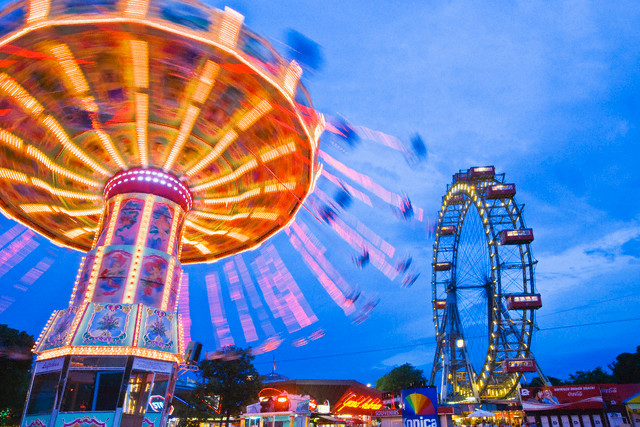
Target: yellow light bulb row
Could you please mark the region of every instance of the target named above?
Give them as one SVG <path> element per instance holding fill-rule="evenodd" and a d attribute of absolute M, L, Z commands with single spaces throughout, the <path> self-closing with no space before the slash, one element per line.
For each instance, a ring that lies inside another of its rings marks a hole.
<path fill-rule="evenodd" d="M 27 19 L 27 23 L 30 24 L 44 19 L 48 16 L 50 9 L 50 0 L 30 0 Z"/>
<path fill-rule="evenodd" d="M 64 236 L 70 239 L 74 239 L 84 234 L 88 234 L 89 233 L 94 232 L 98 229 L 96 228 L 80 227 L 82 228 L 78 228 L 67 231 L 69 232 L 64 233 Z"/>
<path fill-rule="evenodd" d="M 241 14 L 226 6 L 223 13 L 222 21 L 219 28 L 219 32 L 218 36 L 219 42 L 229 48 L 235 48 L 242 25 L 244 18 Z"/>
<path fill-rule="evenodd" d="M 195 165 L 184 173 L 185 175 L 190 177 L 196 174 L 216 160 L 238 137 L 238 133 L 231 128 L 218 142 L 210 152 Z M 257 105 L 248 112 L 237 122 L 236 127 L 241 131 L 245 131 L 272 108 L 271 104 L 265 100 L 261 100 Z"/>
<path fill-rule="evenodd" d="M 242 175 L 254 169 L 258 166 L 258 162 L 254 159 L 244 164 L 237 169 L 233 172 L 222 177 L 215 179 L 204 184 L 192 187 L 191 190 L 193 192 L 197 192 L 202 191 L 219 186 L 223 185 L 235 180 Z"/>
<path fill-rule="evenodd" d="M 138 341 L 141 322 L 142 316 L 143 305 L 139 304 L 137 308 L 136 319 L 136 325 L 135 325 L 133 341 L 132 341 L 134 346 L 137 346 Z"/>
<path fill-rule="evenodd" d="M 56 317 L 58 312 L 60 311 L 57 310 L 52 313 L 47 322 L 45 326 L 39 335 L 33 347 L 32 348 L 32 352 L 35 352 L 51 325 L 53 321 Z"/>
<path fill-rule="evenodd" d="M 187 109 L 183 118 L 178 134 L 163 168 L 166 170 L 170 170 L 177 157 L 189 136 L 190 135 L 196 120 L 201 110 L 191 103 Z M 219 65 L 209 59 L 205 64 L 197 83 L 196 88 L 192 97 L 193 101 L 201 104 L 205 102 L 213 85 L 216 76 L 220 69 Z"/>
<path fill-rule="evenodd" d="M 124 195 L 117 195 L 114 202 L 113 207 L 113 211 L 112 211 L 105 237 L 104 246 L 109 246 L 113 237 L 114 232 L 117 219 L 119 214 L 122 201 Z"/>
<path fill-rule="evenodd" d="M 247 212 L 240 213 L 233 215 L 225 215 L 208 212 L 192 210 L 190 213 L 192 216 L 221 221 L 232 221 L 240 219 L 245 219 L 249 217 L 251 213 Z"/>
<path fill-rule="evenodd" d="M 216 235 L 225 236 L 231 237 L 242 242 L 248 241 L 249 237 L 237 232 L 230 230 L 211 230 L 207 228 L 200 226 L 192 221 L 188 220 L 184 222 L 186 226 L 210 236 Z M 184 243 L 188 243 L 187 239 L 183 239 Z"/>
<path fill-rule="evenodd" d="M 244 193 L 234 196 L 220 198 L 200 199 L 199 201 L 205 204 L 226 204 L 237 203 L 250 198 L 260 195 L 261 191 L 260 187 L 248 191 Z"/>
<path fill-rule="evenodd" d="M 133 72 L 133 84 L 136 89 L 143 89 L 148 88 L 149 83 L 148 54 L 148 45 L 145 41 L 137 40 L 129 40 L 129 42 Z"/>
<path fill-rule="evenodd" d="M 294 152 L 296 151 L 296 144 L 292 141 L 287 143 L 263 153 L 260 157 L 261 161 L 265 163 L 276 159 Z"/>
<path fill-rule="evenodd" d="M 138 148 L 139 161 L 141 166 L 148 167 L 147 133 L 148 113 L 148 104 L 149 102 L 147 93 L 136 92 L 135 95 L 136 132 Z"/>
<path fill-rule="evenodd" d="M 296 87 L 300 77 L 302 74 L 302 69 L 296 61 L 292 61 L 289 65 L 284 75 L 283 86 L 286 92 L 292 97 L 294 96 Z"/>
<path fill-rule="evenodd" d="M 0 142 L 1 142 L 16 150 L 23 150 L 43 166 L 53 172 L 79 183 L 92 187 L 99 187 L 102 185 L 94 180 L 82 176 L 68 170 L 63 167 L 56 164 L 45 154 L 33 146 L 24 143 L 22 139 L 4 129 L 0 129 Z"/>
<path fill-rule="evenodd" d="M 313 132 L 313 136 L 311 139 L 312 147 L 314 151 L 317 150 L 318 146 L 318 142 L 321 135 L 324 131 L 326 127 L 326 122 L 323 114 L 318 113 L 318 122 Z"/>
<path fill-rule="evenodd" d="M 22 149 L 24 143 L 22 139 L 4 129 L 0 129 L 0 141 L 7 145 L 8 145 L 18 150 Z"/>
<path fill-rule="evenodd" d="M 99 230 L 100 232 L 102 229 L 104 220 L 106 216 L 106 209 L 103 209 L 102 214 L 100 215 L 96 229 L 97 232 L 94 235 L 94 236 L 91 248 L 94 249 L 97 243 L 100 236 Z"/>
<path fill-rule="evenodd" d="M 235 180 L 244 174 L 254 169 L 258 166 L 256 159 L 251 159 L 242 165 L 233 172 L 222 177 L 215 179 L 203 184 L 192 187 L 190 191 L 195 192 L 204 191 L 227 183 Z M 260 160 L 265 163 L 289 154 L 295 152 L 296 146 L 294 142 L 291 142 L 272 149 L 260 155 Z"/>
<path fill-rule="evenodd" d="M 237 122 L 236 127 L 242 131 L 244 131 L 254 124 L 258 120 L 271 110 L 272 106 L 268 101 L 263 99 L 254 107 L 248 112 Z"/>
<path fill-rule="evenodd" d="M 73 210 L 69 210 L 65 208 L 57 206 L 41 204 L 22 204 L 18 206 L 25 212 L 28 213 L 62 213 L 73 217 L 77 217 L 95 215 L 99 215 L 102 211 L 102 209 Z"/>
<path fill-rule="evenodd" d="M 73 143 L 61 126 L 52 116 L 46 116 L 42 121 L 45 126 L 54 134 L 63 147 L 94 170 L 99 173 L 105 176 L 111 175 L 111 173 L 91 158 Z"/>
<path fill-rule="evenodd" d="M 185 175 L 192 176 L 200 171 L 210 164 L 222 154 L 222 153 L 238 136 L 237 132 L 231 129 L 222 137 L 211 151 L 202 159 L 195 165 L 191 168 L 185 172 Z"/>
<path fill-rule="evenodd" d="M 131 16 L 137 18 L 142 18 L 146 15 L 148 8 L 149 3 L 148 0 L 127 0 L 124 10 L 125 15 Z"/>
<path fill-rule="evenodd" d="M 64 44 L 60 44 L 50 49 L 51 52 L 56 59 L 58 63 L 62 68 L 64 73 L 69 79 L 76 94 L 79 95 L 89 91 L 89 87 L 79 67 L 73 57 L 68 47 Z"/>
<path fill-rule="evenodd" d="M 171 150 L 169 157 L 167 159 L 163 168 L 165 170 L 170 170 L 176 158 L 186 141 L 191 132 L 197 118 L 200 112 L 200 109 L 192 104 L 189 105 L 181 123 L 176 139 L 173 144 Z"/>
<path fill-rule="evenodd" d="M 53 195 L 65 198 L 86 200 L 89 201 L 98 202 L 102 200 L 102 197 L 99 195 L 87 193 L 70 191 L 52 187 L 46 182 L 40 179 L 31 176 L 30 180 L 33 185 L 42 189 Z"/>
<path fill-rule="evenodd" d="M 285 191 L 291 191 L 295 189 L 298 183 L 294 182 L 289 182 L 281 183 L 276 183 L 267 185 L 263 188 L 265 193 L 269 193 Z"/>
<path fill-rule="evenodd" d="M 124 347 L 88 346 L 84 347 L 80 346 L 68 346 L 62 348 L 44 351 L 39 354 L 37 358 L 38 361 L 45 360 L 70 355 L 106 356 L 134 356 L 178 363 L 181 357 L 177 354 L 138 347 Z"/>
<path fill-rule="evenodd" d="M 170 260 L 163 290 L 163 296 L 161 306 L 161 310 L 167 311 L 168 304 L 169 298 L 171 292 L 174 270 L 176 261 L 176 257 L 171 257 Z"/>
<path fill-rule="evenodd" d="M 76 277 L 72 293 L 70 298 L 69 307 L 71 307 L 75 298 L 75 297 L 80 279 L 86 259 L 86 257 L 82 257 L 78 271 Z"/>
<path fill-rule="evenodd" d="M 235 196 L 216 198 L 198 199 L 198 201 L 205 205 L 238 203 L 261 194 L 267 194 L 277 192 L 294 190 L 297 186 L 297 182 L 289 182 L 283 183 L 275 182 L 277 183 L 268 184 L 261 188 L 256 188 Z M 280 214 L 275 213 L 256 213 L 253 215 L 246 213 L 242 213 L 231 216 L 227 216 L 195 210 L 190 212 L 196 216 L 218 220 L 229 221 L 244 218 L 248 215 L 253 218 L 260 219 L 270 219 Z"/>
<path fill-rule="evenodd" d="M 105 246 L 101 246 L 95 251 L 95 256 L 91 270 L 90 276 L 88 282 L 84 300 L 84 304 L 86 304 L 92 300 L 95 289 L 97 282 L 100 267 L 102 263 L 103 255 L 104 257 Z"/>
<path fill-rule="evenodd" d="M 202 74 L 201 74 L 192 98 L 196 102 L 202 104 L 208 98 L 210 90 L 213 86 L 216 77 L 221 67 L 216 63 L 210 60 L 208 60 L 205 65 Z"/>
<path fill-rule="evenodd" d="M 8 180 L 20 182 L 26 184 L 30 183 L 30 178 L 26 174 L 9 169 L 0 168 L 0 178 Z"/>
<path fill-rule="evenodd" d="M 86 302 L 78 309 L 80 310 L 73 309 L 71 310 L 75 310 L 75 316 L 70 329 L 69 330 L 69 334 L 66 340 L 65 345 L 70 345 L 72 339 L 75 335 L 80 324 L 81 320 L 86 312 L 88 305 Z"/>
<path fill-rule="evenodd" d="M 125 168 L 126 166 L 119 154 L 116 150 L 109 136 L 103 131 L 95 113 L 98 113 L 98 107 L 93 97 L 88 95 L 83 96 L 83 94 L 88 93 L 90 89 L 84 75 L 81 70 L 71 52 L 65 44 L 60 44 L 50 50 L 62 68 L 64 73 L 71 83 L 74 91 L 80 99 L 84 109 L 95 114 L 90 114 L 92 126 L 98 138 L 111 157 L 117 163 L 119 168 Z"/>
<path fill-rule="evenodd" d="M 167 249 L 167 254 L 173 254 L 174 250 L 174 245 L 176 244 L 176 240 L 177 232 L 179 221 L 183 213 L 182 209 L 180 207 L 176 206 L 174 210 L 172 221 L 171 230 L 168 244 Z"/>
<path fill-rule="evenodd" d="M 41 163 L 45 167 L 53 172 L 79 183 L 92 187 L 101 187 L 102 184 L 94 180 L 86 178 L 68 170 L 56 164 L 45 154 L 33 146 L 27 144 L 26 149 L 26 153 Z"/>
<path fill-rule="evenodd" d="M 178 351 L 180 355 L 184 354 L 185 349 L 184 336 L 184 331 L 183 326 L 182 315 L 178 314 L 177 317 L 178 339 Z M 178 305 L 178 297 L 176 300 L 176 308 Z M 180 290 L 180 286 L 178 289 L 178 296 L 180 291 Z"/>
<path fill-rule="evenodd" d="M 129 280 L 122 301 L 124 303 L 133 303 L 135 288 L 139 281 L 142 254 L 148 233 L 152 212 L 154 197 L 156 196 L 149 194 L 146 198 L 142 215 L 140 226 L 136 240 L 136 247 L 135 252 L 133 255 L 133 261 L 128 274 Z"/>
<path fill-rule="evenodd" d="M 27 112 L 37 117 L 44 111 L 44 107 L 13 79 L 4 73 L 0 73 L 0 88 L 17 101 L 20 106 Z"/>

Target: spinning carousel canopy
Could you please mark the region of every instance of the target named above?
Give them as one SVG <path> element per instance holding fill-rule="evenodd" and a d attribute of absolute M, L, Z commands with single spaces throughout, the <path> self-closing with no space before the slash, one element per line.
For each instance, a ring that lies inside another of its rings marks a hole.
<path fill-rule="evenodd" d="M 242 16 L 229 9 L 222 11 L 187 2 L 131 0 L 33 0 L 6 7 L 0 16 L 0 205 L 2 212 L 58 243 L 84 251 L 90 250 L 104 213 L 106 183 L 118 174 L 135 167 L 160 170 L 178 179 L 194 198 L 185 222 L 181 260 L 185 263 L 213 260 L 255 247 L 290 222 L 313 187 L 318 137 L 324 126 L 323 118 L 315 113 L 305 90 L 299 82 L 301 67 L 283 60 L 268 43 L 242 26 Z"/>

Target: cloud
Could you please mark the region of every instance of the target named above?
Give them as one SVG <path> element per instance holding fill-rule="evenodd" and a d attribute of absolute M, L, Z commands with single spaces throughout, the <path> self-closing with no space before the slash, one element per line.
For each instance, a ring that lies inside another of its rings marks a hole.
<path fill-rule="evenodd" d="M 409 351 L 396 354 L 380 362 L 382 366 L 392 368 L 408 363 L 418 368 L 425 370 L 425 374 L 427 377 L 430 373 L 431 366 L 433 361 L 433 354 L 435 350 L 435 340 L 433 346 L 421 346 Z M 424 369 L 429 368 L 429 373 Z"/>
<path fill-rule="evenodd" d="M 640 236 L 640 224 L 633 222 L 594 241 L 573 246 L 557 254 L 544 254 L 540 256 L 537 274 L 539 283 L 554 280 L 553 289 L 571 289 L 589 282 L 593 278 L 600 275 L 632 270 L 640 268 L 640 259 L 636 256 L 625 253 L 623 248 L 625 244 L 632 242 Z"/>

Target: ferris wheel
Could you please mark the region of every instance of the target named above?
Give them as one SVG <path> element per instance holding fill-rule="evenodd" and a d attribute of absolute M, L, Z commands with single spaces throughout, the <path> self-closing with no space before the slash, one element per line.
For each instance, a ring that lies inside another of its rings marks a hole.
<path fill-rule="evenodd" d="M 434 246 L 432 282 L 432 299 L 437 345 L 431 377 L 432 386 L 440 379 L 441 402 L 475 402 L 504 400 L 510 398 L 525 372 L 536 372 L 543 382 L 549 383 L 536 363 L 531 350 L 535 311 L 542 306 L 540 294 L 536 293 L 534 278 L 534 267 L 537 262 L 532 255 L 530 245 L 533 240 L 533 230 L 524 226 L 523 207 L 515 201 L 516 188 L 513 183 L 505 183 L 504 174 L 496 174 L 494 166 L 473 167 L 455 174 L 443 201 L 439 215 Z"/>

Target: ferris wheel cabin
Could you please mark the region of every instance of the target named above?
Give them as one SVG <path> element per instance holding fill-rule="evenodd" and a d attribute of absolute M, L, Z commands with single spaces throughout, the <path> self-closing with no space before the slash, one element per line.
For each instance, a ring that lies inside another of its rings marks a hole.
<path fill-rule="evenodd" d="M 441 226 L 439 229 L 439 234 L 444 236 L 447 235 L 454 235 L 456 231 L 456 227 L 454 226 Z"/>
<path fill-rule="evenodd" d="M 493 178 L 495 174 L 495 166 L 483 166 L 481 167 L 473 167 L 469 169 L 468 174 L 469 179 L 478 179 Z"/>
<path fill-rule="evenodd" d="M 437 262 L 433 264 L 433 270 L 436 271 L 447 271 L 451 270 L 452 266 L 452 263 L 450 262 Z"/>
<path fill-rule="evenodd" d="M 535 359 L 531 358 L 512 358 L 503 360 L 502 364 L 502 368 L 503 372 L 507 373 L 528 372 L 536 372 L 537 370 Z"/>
<path fill-rule="evenodd" d="M 540 294 L 512 294 L 506 296 L 506 305 L 508 310 L 536 309 L 538 309 L 542 307 L 541 297 Z"/>
<path fill-rule="evenodd" d="M 446 300 L 435 300 L 435 308 L 438 309 L 442 309 L 446 308 Z"/>
<path fill-rule="evenodd" d="M 534 240 L 533 231 L 529 228 L 525 229 L 513 230 L 502 230 L 499 234 L 499 238 L 500 244 L 505 245 L 530 244 Z"/>
<path fill-rule="evenodd" d="M 487 199 L 492 199 L 511 198 L 515 196 L 516 192 L 515 184 L 495 184 L 497 185 L 492 185 L 488 187 L 485 194 Z"/>

